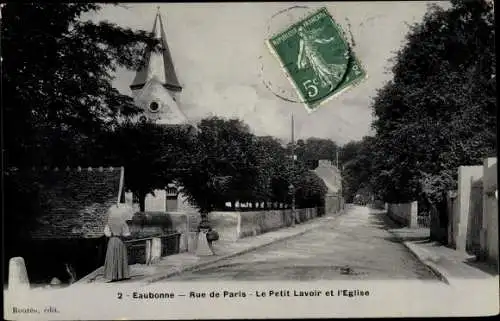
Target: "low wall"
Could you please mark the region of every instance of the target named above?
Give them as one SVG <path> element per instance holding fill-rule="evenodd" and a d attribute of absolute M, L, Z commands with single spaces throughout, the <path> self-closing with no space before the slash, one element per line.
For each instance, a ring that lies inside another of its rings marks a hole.
<path fill-rule="evenodd" d="M 219 234 L 221 240 L 235 241 L 235 240 L 264 233 L 293 225 L 293 216 L 291 208 L 281 210 L 252 211 L 236 212 L 213 212 L 209 214 L 209 218 L 211 225 Z M 308 208 L 304 209 L 296 209 L 296 223 L 300 223 L 308 221 L 318 216 L 318 212 L 316 208 Z"/>
<path fill-rule="evenodd" d="M 216 211 L 209 213 L 208 218 L 213 229 L 217 231 L 221 240 L 228 241 L 235 241 L 244 237 L 253 236 L 293 225 L 293 217 L 291 208 L 276 210 L 233 212 L 222 212 Z M 179 249 L 180 252 L 195 251 L 197 228 L 201 220 L 200 214 L 196 212 L 185 213 L 181 212 L 145 212 L 146 215 L 162 216 L 164 220 L 168 221 L 167 229 L 181 233 Z M 130 231 L 138 236 L 145 237 L 158 235 L 165 231 L 165 227 L 131 224 L 129 221 Z M 296 209 L 295 223 L 300 223 L 308 221 L 318 216 L 318 210 L 315 208 L 306 208 L 302 209 Z"/>
<path fill-rule="evenodd" d="M 239 218 L 240 212 L 218 212 L 217 211 L 209 213 L 208 217 L 211 227 L 218 232 L 220 240 L 229 241 L 234 241 L 238 239 Z"/>
<path fill-rule="evenodd" d="M 418 206 L 416 200 L 415 202 L 407 203 L 391 204 L 387 204 L 387 214 L 395 221 L 407 227 L 414 228 L 418 228 Z"/>
<path fill-rule="evenodd" d="M 342 210 L 343 208 L 343 197 L 340 196 L 336 194 L 329 194 L 325 195 L 325 212 L 328 213 L 336 213 Z"/>
<path fill-rule="evenodd" d="M 293 222 L 292 210 L 271 210 L 267 211 L 262 211 L 242 212 L 238 213 L 239 219 L 239 225 L 237 230 L 238 238 L 242 238 L 257 235 L 284 227 L 291 226 Z"/>

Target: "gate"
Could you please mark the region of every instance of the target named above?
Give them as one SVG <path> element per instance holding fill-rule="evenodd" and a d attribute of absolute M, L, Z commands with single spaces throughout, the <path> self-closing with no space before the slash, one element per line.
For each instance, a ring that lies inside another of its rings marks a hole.
<path fill-rule="evenodd" d="M 482 205 L 483 185 L 481 180 L 479 180 L 471 183 L 471 189 L 469 207 L 469 214 L 467 228 L 466 247 L 466 251 L 470 254 L 478 256 L 480 255 L 481 246 L 480 243 L 480 236 L 482 225 L 483 208 Z"/>

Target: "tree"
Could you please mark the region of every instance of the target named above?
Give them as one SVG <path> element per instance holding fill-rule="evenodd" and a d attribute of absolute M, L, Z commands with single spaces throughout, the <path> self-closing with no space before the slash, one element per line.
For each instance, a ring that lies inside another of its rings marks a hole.
<path fill-rule="evenodd" d="M 290 155 L 280 141 L 273 137 L 265 136 L 257 138 L 256 149 L 256 153 L 258 156 L 258 174 L 259 184 L 256 193 L 257 198 L 265 200 L 266 202 L 286 202 L 289 197 L 289 186 L 293 179 L 292 174 L 292 163 Z"/>
<path fill-rule="evenodd" d="M 80 20 L 81 14 L 100 10 L 100 5 L 93 3 L 21 3 L 9 2 L 1 7 L 2 63 L 3 153 L 6 172 L 13 172 L 36 166 L 60 167 L 73 166 L 103 166 L 104 156 L 94 154 L 102 143 L 99 138 L 118 124 L 119 119 L 138 112 L 131 98 L 118 92 L 112 85 L 114 71 L 119 67 L 136 68 L 141 64 L 141 50 L 147 45 L 153 47 L 158 43 L 149 33 L 122 28 L 107 22 L 97 23 Z M 26 225 L 18 222 L 31 222 L 44 210 L 38 206 L 37 178 L 32 174 L 6 177 L 4 188 L 12 197 L 5 197 L 5 223 L 10 237 L 14 237 Z"/>
<path fill-rule="evenodd" d="M 189 170 L 190 162 L 189 146 L 193 137 L 188 127 L 166 126 L 145 121 L 140 123 L 125 122 L 101 139 L 105 150 L 97 152 L 102 155 L 108 154 L 105 158 L 106 164 L 120 165 L 125 167 L 125 177 L 126 189 L 132 192 L 138 198 L 141 212 L 145 210 L 145 196 L 150 193 L 154 194 L 154 189 L 163 189 L 170 183 L 174 183 L 185 171 Z"/>
<path fill-rule="evenodd" d="M 327 188 L 323 180 L 319 177 L 312 171 L 308 170 L 302 172 L 297 182 L 296 191 L 296 204 L 298 208 L 304 208 L 319 207 L 323 206 L 325 194 L 327 193 Z"/>
<path fill-rule="evenodd" d="M 376 134 L 377 153 L 375 157 L 376 184 L 386 200 L 423 200 L 440 213 L 441 225 L 446 225 L 445 208 L 445 191 L 455 187 L 457 166 L 479 164 L 483 158 L 496 153 L 496 61 L 494 41 L 494 25 L 493 2 L 484 0 L 452 1 L 452 7 L 446 10 L 437 6 L 431 6 L 421 23 L 412 26 L 405 45 L 396 55 L 393 70 L 394 78 L 379 91 L 373 103 L 373 108 L 376 119 L 373 124 Z"/>
<path fill-rule="evenodd" d="M 251 199 L 256 181 L 257 174 L 256 157 L 252 152 L 255 138 L 245 123 L 235 119 L 226 120 L 218 117 L 210 117 L 199 122 L 198 131 L 189 148 L 188 154 L 192 162 L 188 171 L 178 178 L 182 189 L 190 201 L 198 207 L 203 218 L 212 210 L 224 206 L 225 202 Z"/>
<path fill-rule="evenodd" d="M 334 141 L 327 139 L 311 137 L 306 139 L 305 141 L 301 139 L 297 141 L 297 145 L 295 149 L 296 154 L 298 159 L 305 163 L 309 168 L 313 169 L 317 167 L 318 161 L 322 159 L 335 161 L 337 152 L 339 149 L 338 145 Z"/>
<path fill-rule="evenodd" d="M 342 174 L 343 182 L 343 195 L 348 202 L 352 202 L 354 196 L 362 190 L 366 191 L 371 189 L 372 170 L 374 166 L 373 161 L 374 152 L 373 147 L 375 139 L 374 137 L 366 136 L 361 141 L 355 142 L 350 142 L 342 148 L 343 160 L 343 170 Z"/>
<path fill-rule="evenodd" d="M 100 5 L 92 3 L 12 3 L 2 6 L 2 75 L 5 139 L 4 150 L 8 166 L 55 165 L 63 166 L 80 164 L 88 146 L 94 146 L 96 134 L 117 124 L 120 115 L 130 115 L 138 112 L 131 98 L 118 92 L 112 85 L 113 75 L 118 67 L 135 68 L 141 64 L 141 52 L 145 45 L 153 46 L 158 42 L 145 31 L 134 31 L 106 22 L 96 24 L 90 21 L 80 21 L 83 13 L 100 10 Z"/>

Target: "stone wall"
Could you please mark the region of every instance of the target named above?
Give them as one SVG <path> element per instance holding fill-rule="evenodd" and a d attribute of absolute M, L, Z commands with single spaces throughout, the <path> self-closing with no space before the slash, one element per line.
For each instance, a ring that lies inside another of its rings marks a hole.
<path fill-rule="evenodd" d="M 208 218 L 213 229 L 217 231 L 221 240 L 226 241 L 235 241 L 244 237 L 253 236 L 293 225 L 293 217 L 291 209 L 280 209 L 280 210 L 220 212 L 216 211 L 209 213 Z M 163 215 L 169 223 L 168 230 L 175 231 L 181 233 L 180 242 L 180 252 L 191 252 L 195 250 L 197 228 L 201 220 L 200 214 L 196 212 L 149 212 L 155 215 Z M 159 226 L 143 225 L 143 226 L 129 222 L 129 226 L 132 233 L 144 237 L 158 235 L 164 233 L 165 229 Z M 316 208 L 307 208 L 303 209 L 296 209 L 296 222 L 300 223 L 308 221 L 318 216 L 318 212 Z"/>
<path fill-rule="evenodd" d="M 340 212 L 343 208 L 343 197 L 337 194 L 333 194 L 329 193 L 325 195 L 325 213 L 335 213 Z"/>
<path fill-rule="evenodd" d="M 229 241 L 234 241 L 238 239 L 238 232 L 240 216 L 240 212 L 220 212 L 216 211 L 209 213 L 208 217 L 210 224 L 214 230 L 218 232 L 220 240 Z"/>
<path fill-rule="evenodd" d="M 292 210 L 285 210 L 256 211 L 246 212 L 242 212 L 238 213 L 239 217 L 240 217 L 238 229 L 238 238 L 242 238 L 261 234 L 284 227 L 291 226 L 293 222 Z"/>
<path fill-rule="evenodd" d="M 283 209 L 281 210 L 249 211 L 239 212 L 213 212 L 209 214 L 209 218 L 211 225 L 219 234 L 221 240 L 235 241 L 235 240 L 264 233 L 293 225 L 293 215 L 291 209 Z M 296 209 L 296 222 L 299 223 L 308 221 L 318 216 L 318 212 L 316 208 L 309 208 L 305 209 Z"/>
<path fill-rule="evenodd" d="M 412 228 L 418 228 L 418 206 L 416 201 L 409 203 L 387 204 L 387 214 L 395 221 L 407 227 Z"/>

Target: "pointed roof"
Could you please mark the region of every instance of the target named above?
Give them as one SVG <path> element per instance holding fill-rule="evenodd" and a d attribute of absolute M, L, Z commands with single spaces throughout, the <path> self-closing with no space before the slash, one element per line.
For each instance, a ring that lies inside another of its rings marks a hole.
<path fill-rule="evenodd" d="M 145 85 L 140 91 L 135 98 L 136 105 L 146 111 L 150 117 L 156 118 L 156 121 L 163 124 L 176 125 L 187 124 L 188 120 L 184 113 L 180 109 L 177 103 L 168 91 L 164 89 L 164 86 L 155 74 Z M 152 114 L 148 112 L 149 104 L 153 101 L 157 101 L 161 102 L 162 108 L 158 113 Z"/>
<path fill-rule="evenodd" d="M 138 70 L 134 79 L 130 87 L 132 89 L 141 89 L 147 82 L 149 80 L 155 76 L 158 78 L 165 88 L 175 91 L 181 91 L 182 87 L 179 82 L 177 77 L 171 55 L 166 38 L 161 14 L 158 7 L 153 26 L 152 32 L 156 38 L 160 40 L 161 50 L 160 52 L 153 52 L 151 47 L 147 47 L 144 54 L 145 65 Z"/>

